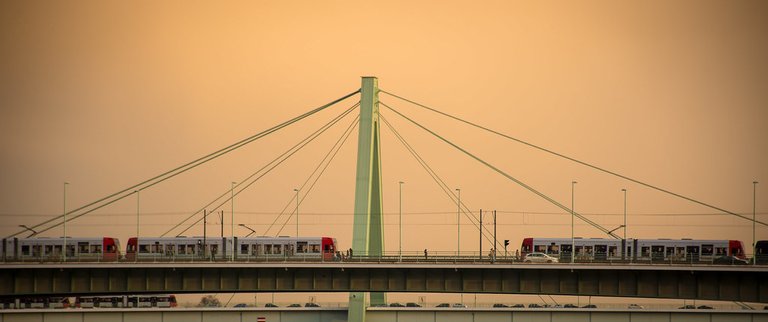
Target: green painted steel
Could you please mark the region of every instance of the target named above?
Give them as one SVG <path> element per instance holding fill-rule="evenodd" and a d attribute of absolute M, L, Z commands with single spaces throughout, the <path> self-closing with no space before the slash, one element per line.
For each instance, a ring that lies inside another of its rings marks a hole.
<path fill-rule="evenodd" d="M 362 77 L 358 145 L 353 235 L 353 255 L 374 256 L 382 256 L 384 249 L 382 212 L 381 166 L 380 151 L 379 119 L 378 82 L 377 77 Z M 349 313 L 350 321 L 365 321 L 365 293 L 351 293 L 349 299 L 350 309 Z M 385 304 L 386 300 L 384 293 L 370 293 L 371 304 Z"/>

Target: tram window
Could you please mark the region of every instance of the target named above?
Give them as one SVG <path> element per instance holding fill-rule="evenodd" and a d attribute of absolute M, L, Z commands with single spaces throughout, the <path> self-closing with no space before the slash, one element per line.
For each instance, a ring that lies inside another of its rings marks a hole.
<path fill-rule="evenodd" d="M 151 244 L 151 252 L 154 253 L 161 253 L 162 251 L 162 249 L 160 245 L 159 246 L 159 242 L 155 242 L 152 246 Z"/>
<path fill-rule="evenodd" d="M 676 253 L 680 256 L 684 256 L 685 252 L 686 254 L 685 247 L 676 247 L 675 250 L 676 248 Z"/>
<path fill-rule="evenodd" d="M 265 244 L 264 247 L 264 254 L 272 254 L 272 245 L 270 244 Z"/>
<path fill-rule="evenodd" d="M 547 249 L 549 254 L 559 254 L 560 248 L 558 245 L 551 244 L 553 245 L 549 245 L 548 249 Z"/>
<path fill-rule="evenodd" d="M 308 248 L 308 243 L 306 242 L 297 242 L 297 253 L 306 253 Z"/>
<path fill-rule="evenodd" d="M 79 242 L 78 245 L 78 252 L 82 254 L 85 253 L 89 253 L 88 243 L 86 242 Z"/>
<path fill-rule="evenodd" d="M 216 244 L 212 244 L 211 246 L 210 244 L 210 250 L 212 255 L 217 255 L 218 253 L 218 246 L 220 246 Z"/>
<path fill-rule="evenodd" d="M 715 254 L 718 256 L 725 256 L 726 254 L 726 248 L 724 247 L 715 247 Z"/>
<path fill-rule="evenodd" d="M 54 245 L 54 254 L 56 255 L 60 255 L 62 252 L 62 245 Z"/>
<path fill-rule="evenodd" d="M 593 246 L 585 246 L 585 250 L 587 254 L 587 255 L 591 256 L 593 252 Z"/>
<path fill-rule="evenodd" d="M 186 249 L 185 245 L 177 245 L 177 253 L 180 254 L 185 254 L 185 247 Z"/>
<path fill-rule="evenodd" d="M 651 252 L 654 254 L 663 254 L 664 252 L 664 246 L 660 246 L 656 245 L 651 247 Z"/>
<path fill-rule="evenodd" d="M 139 248 L 139 253 L 149 253 L 149 245 L 141 245 L 140 243 Z"/>
<path fill-rule="evenodd" d="M 585 251 L 584 247 L 580 245 L 577 245 L 575 248 L 577 256 L 578 255 L 584 255 Z"/>
<path fill-rule="evenodd" d="M 545 253 L 547 248 L 547 246 L 545 245 L 536 245 L 534 246 L 535 252 L 540 252 Z"/>
<path fill-rule="evenodd" d="M 713 249 L 714 249 L 713 245 L 702 245 L 702 250 L 701 248 L 702 256 L 712 256 L 714 252 Z"/>
<path fill-rule="evenodd" d="M 191 255 L 195 254 L 195 245 L 193 244 L 188 244 L 186 250 L 186 254 Z"/>
<path fill-rule="evenodd" d="M 614 257 L 618 254 L 617 253 L 618 246 L 609 246 L 608 250 L 609 256 Z"/>
<path fill-rule="evenodd" d="M 53 245 L 45 245 L 44 250 L 44 254 L 49 255 L 53 253 Z"/>
<path fill-rule="evenodd" d="M 71 257 L 74 256 L 75 250 L 75 245 L 67 245 L 66 248 L 67 248 L 66 255 L 67 256 Z"/>
<path fill-rule="evenodd" d="M 666 250 L 666 256 L 668 257 L 672 257 L 674 254 L 674 247 L 667 247 Z"/>
<path fill-rule="evenodd" d="M 166 245 L 166 249 L 165 251 L 166 255 L 173 255 L 174 253 L 175 245 L 171 244 L 167 244 L 169 245 Z"/>
<path fill-rule="evenodd" d="M 90 245 L 90 253 L 101 253 L 102 249 L 102 246 L 100 245 Z"/>
<path fill-rule="evenodd" d="M 644 257 L 649 257 L 650 255 L 650 247 L 648 246 L 642 246 L 641 249 L 641 256 Z"/>
<path fill-rule="evenodd" d="M 273 254 L 281 254 L 282 252 L 282 245 L 280 244 L 275 244 L 277 245 L 273 245 Z"/>
<path fill-rule="evenodd" d="M 248 244 L 242 244 L 240 245 L 241 247 L 240 254 L 248 254 L 248 250 L 249 246 Z"/>
<path fill-rule="evenodd" d="M 310 245 L 310 249 L 312 253 L 320 253 L 320 245 Z"/>
<path fill-rule="evenodd" d="M 252 255 L 256 255 L 260 254 L 261 248 L 262 246 L 259 244 L 253 244 L 252 246 L 251 244 L 252 254 Z"/>

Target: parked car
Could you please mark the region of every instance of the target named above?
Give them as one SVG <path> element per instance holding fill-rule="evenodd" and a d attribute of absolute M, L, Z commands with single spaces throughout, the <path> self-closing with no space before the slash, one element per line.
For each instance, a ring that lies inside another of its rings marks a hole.
<path fill-rule="evenodd" d="M 407 304 L 406 302 L 406 307 L 420 307 L 422 306 L 418 304 L 413 302 L 408 302 Z"/>
<path fill-rule="evenodd" d="M 514 308 L 523 308 L 526 306 L 523 304 L 515 304 L 510 307 Z"/>
<path fill-rule="evenodd" d="M 301 304 L 295 303 L 293 304 L 291 304 L 286 307 L 292 308 L 297 307 L 302 307 Z"/>
<path fill-rule="evenodd" d="M 508 305 L 500 303 L 493 304 L 493 307 L 496 308 L 505 308 L 509 307 Z"/>
<path fill-rule="evenodd" d="M 239 303 L 233 306 L 236 308 L 242 308 L 247 307 L 247 304 L 243 303 Z"/>
<path fill-rule="evenodd" d="M 628 307 L 628 309 L 644 309 L 644 307 L 640 305 L 636 304 L 629 304 Z"/>
<path fill-rule="evenodd" d="M 305 307 L 320 307 L 320 305 L 316 303 L 305 303 Z"/>
<path fill-rule="evenodd" d="M 370 305 L 370 307 L 388 307 L 388 305 L 386 304 L 374 304 Z"/>
<path fill-rule="evenodd" d="M 540 305 L 535 303 L 531 303 L 533 304 L 529 304 L 528 307 L 529 308 L 542 308 L 544 307 Z"/>
<path fill-rule="evenodd" d="M 396 303 L 392 303 L 388 306 L 393 307 L 404 307 L 406 306 L 400 303 L 394 302 Z"/>
<path fill-rule="evenodd" d="M 273 303 L 267 303 L 266 302 L 265 307 L 279 307 L 279 306 Z"/>
<path fill-rule="evenodd" d="M 557 263 L 558 259 L 556 258 L 543 253 L 535 252 L 526 255 L 524 259 L 524 262 L 529 263 Z"/>
<path fill-rule="evenodd" d="M 719 257 L 718 257 L 713 260 L 713 264 L 730 265 L 745 265 L 749 264 L 749 261 L 733 256 L 721 256 Z"/>
<path fill-rule="evenodd" d="M 686 305 L 679 307 L 679 309 L 695 309 L 697 308 L 693 305 Z"/>
<path fill-rule="evenodd" d="M 450 307 L 450 304 L 448 303 L 442 303 L 440 304 L 439 304 L 435 307 Z"/>
<path fill-rule="evenodd" d="M 570 304 L 566 304 L 565 303 L 564 308 L 578 308 L 578 306 L 576 305 Z"/>
<path fill-rule="evenodd" d="M 455 303 L 451 306 L 454 308 L 467 308 L 467 306 L 461 303 Z"/>
<path fill-rule="evenodd" d="M 588 308 L 592 309 L 597 308 L 597 306 L 593 304 L 589 304 L 581 307 L 584 308 Z"/>
<path fill-rule="evenodd" d="M 702 305 L 698 306 L 698 309 L 715 309 L 711 306 L 705 305 Z"/>

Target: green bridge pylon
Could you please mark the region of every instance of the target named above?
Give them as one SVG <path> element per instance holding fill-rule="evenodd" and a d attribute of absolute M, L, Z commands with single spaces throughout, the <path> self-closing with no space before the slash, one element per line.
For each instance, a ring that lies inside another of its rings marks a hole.
<path fill-rule="evenodd" d="M 358 145 L 353 233 L 352 256 L 379 256 L 383 254 L 384 246 L 382 212 L 383 214 L 382 199 L 379 120 L 378 81 L 376 77 L 362 77 Z M 360 322 L 365 321 L 366 304 L 365 293 L 359 292 L 352 292 L 349 299 L 348 322 Z M 370 304 L 386 304 L 386 299 L 384 293 L 370 293 Z"/>

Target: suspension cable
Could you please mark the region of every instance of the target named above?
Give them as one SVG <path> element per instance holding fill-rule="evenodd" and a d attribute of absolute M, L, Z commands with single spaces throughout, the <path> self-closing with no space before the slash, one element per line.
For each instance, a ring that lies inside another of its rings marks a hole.
<path fill-rule="evenodd" d="M 336 104 L 358 93 L 359 89 L 344 96 L 312 110 L 245 139 L 178 167 L 119 191 L 102 198 L 61 215 L 56 216 L 39 224 L 29 227 L 33 229 L 47 224 L 64 217 L 75 213 L 115 197 L 120 196 L 115 199 L 67 219 L 67 221 L 70 221 L 97 210 L 129 196 L 137 191 L 141 191 L 189 170 L 229 152 L 279 130 L 307 117 Z M 47 228 L 38 231 L 39 234 L 61 225 L 63 223 L 57 223 Z M 5 238 L 10 238 L 25 232 L 27 230 L 22 230 Z"/>
<path fill-rule="evenodd" d="M 272 166 L 260 175 L 252 180 L 235 193 L 231 193 L 236 196 L 252 185 L 296 153 L 302 149 L 332 126 L 351 112 L 360 103 L 357 103 L 352 106 L 308 136 L 279 156 L 241 182 L 245 183 L 246 182 L 271 164 Z M 161 237 L 165 235 L 185 222 L 189 219 L 200 213 L 201 209 L 191 215 L 162 235 Z M 233 196 L 231 195 L 226 198 L 217 206 L 210 211 L 214 212 L 231 200 Z M 201 217 L 191 224 L 177 235 L 181 235 L 204 219 Z M 209 205 L 222 197 L 220 197 L 213 200 Z M 202 209 L 206 209 L 207 206 L 202 208 Z"/>
<path fill-rule="evenodd" d="M 753 219 L 743 215 L 703 202 L 662 188 L 651 184 L 640 181 L 600 167 L 565 155 L 499 132 L 477 124 L 467 121 L 455 116 L 448 114 L 394 94 L 380 89 L 381 92 L 436 113 L 455 120 L 491 133 L 522 144 L 548 153 L 582 165 L 635 183 L 679 198 L 722 212 L 750 221 L 753 221 Z M 768 227 L 768 223 L 756 220 L 755 222 Z"/>
<path fill-rule="evenodd" d="M 333 153 L 328 161 L 315 179 L 304 194 L 299 201 L 299 205 L 304 201 L 311 191 L 330 165 L 341 148 L 346 141 L 359 123 L 359 114 L 352 122 L 346 131 L 337 141 L 338 145 L 334 145 L 326 156 L 326 159 L 331 152 Z M 286 220 L 278 231 L 274 236 L 279 236 L 279 235 L 296 212 L 294 210 L 286 219 Z M 318 164 L 318 168 L 322 165 L 322 161 Z M 300 190 L 303 190 L 304 185 L 301 186 Z M 311 174 L 307 180 L 307 181 L 311 178 Z M 295 197 L 291 199 L 292 201 Z"/>
<path fill-rule="evenodd" d="M 459 150 L 482 164 L 514 182 L 556 206 L 572 214 L 587 223 L 609 235 L 616 239 L 620 239 L 620 236 L 614 234 L 605 228 L 567 207 L 561 204 L 555 200 L 530 186 L 517 179 L 496 167 L 478 157 L 427 128 L 402 114 L 393 108 L 380 101 L 379 103 L 424 130 L 441 140 Z"/>
<path fill-rule="evenodd" d="M 435 182 L 452 201 L 457 202 L 458 198 L 456 194 L 450 188 L 445 182 L 405 139 L 386 119 L 380 112 L 379 116 L 386 126 L 394 133 L 396 137 L 406 148 L 432 178 Z M 476 228 L 480 229 L 479 221 L 475 215 L 467 205 L 462 201 L 460 205 L 461 212 Z M 493 243 L 488 235 L 492 232 L 486 227 L 482 227 L 488 232 L 484 236 L 488 242 Z"/>

